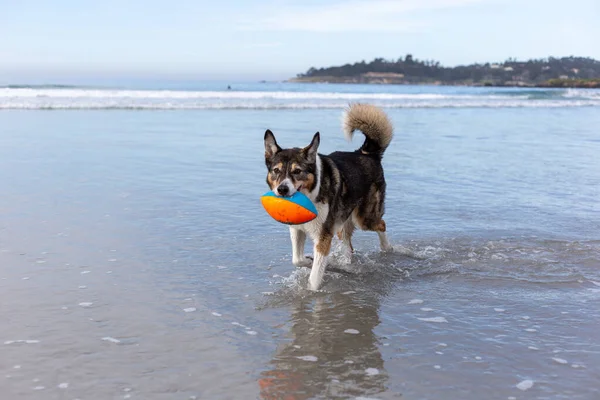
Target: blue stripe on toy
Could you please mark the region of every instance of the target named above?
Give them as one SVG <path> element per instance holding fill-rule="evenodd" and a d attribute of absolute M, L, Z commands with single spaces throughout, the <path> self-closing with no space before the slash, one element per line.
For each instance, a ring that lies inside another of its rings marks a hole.
<path fill-rule="evenodd" d="M 295 192 L 293 196 L 288 197 L 278 196 L 271 191 L 268 192 L 263 195 L 268 196 L 288 199 L 289 200 L 310 211 L 316 215 L 318 215 L 317 209 L 310 199 L 307 196 L 300 192 Z"/>

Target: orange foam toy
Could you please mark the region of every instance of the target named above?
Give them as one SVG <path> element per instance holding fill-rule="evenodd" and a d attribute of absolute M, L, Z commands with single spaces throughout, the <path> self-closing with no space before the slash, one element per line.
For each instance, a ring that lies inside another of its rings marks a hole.
<path fill-rule="evenodd" d="M 262 205 L 270 216 L 279 222 L 291 225 L 296 225 L 305 223 L 311 221 L 317 217 L 318 213 L 316 208 L 309 198 L 305 195 L 299 192 L 295 192 L 292 196 L 288 197 L 277 196 L 272 191 L 264 194 L 261 198 Z"/>

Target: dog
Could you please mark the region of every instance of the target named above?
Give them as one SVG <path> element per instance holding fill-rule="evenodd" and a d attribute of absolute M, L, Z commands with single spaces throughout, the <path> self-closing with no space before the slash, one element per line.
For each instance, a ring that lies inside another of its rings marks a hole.
<path fill-rule="evenodd" d="M 266 180 L 271 190 L 278 196 L 291 196 L 298 191 L 308 196 L 317 208 L 318 216 L 313 220 L 303 224 L 289 226 L 293 252 L 293 264 L 297 266 L 307 266 L 312 262 L 309 284 L 310 290 L 318 290 L 322 283 L 334 234 L 337 233 L 349 255 L 353 253 L 351 238 L 356 226 L 363 230 L 377 231 L 382 251 L 393 251 L 386 234 L 386 224 L 383 220 L 386 186 L 382 164 L 382 157 L 393 136 L 393 127 L 387 115 L 378 107 L 367 104 L 352 104 L 345 112 L 343 118 L 343 129 L 347 139 L 351 140 L 355 131 L 359 130 L 364 134 L 365 140 L 361 147 L 353 152 L 336 151 L 328 155 L 319 154 L 320 134 L 316 133 L 307 147 L 283 149 L 279 146 L 272 131 L 267 129 L 264 136 L 265 156 L 265 163 L 268 170 Z M 313 259 L 305 257 L 304 248 L 307 235 L 314 241 Z"/>

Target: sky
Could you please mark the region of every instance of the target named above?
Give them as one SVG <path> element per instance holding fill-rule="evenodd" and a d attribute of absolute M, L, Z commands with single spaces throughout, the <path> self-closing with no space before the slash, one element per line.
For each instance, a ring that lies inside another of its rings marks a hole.
<path fill-rule="evenodd" d="M 449 66 L 479 62 L 503 61 L 510 57 L 520 59 L 576 55 L 600 59 L 600 0 L 321 0 L 275 0 L 253 1 L 229 0 L 175 0 L 169 1 L 143 0 L 0 0 L 0 81 L 87 79 L 110 77 L 135 77 L 190 80 L 278 80 L 292 77 L 313 67 L 326 67 L 376 58 L 396 59 L 409 53 L 419 59 L 432 59 Z"/>

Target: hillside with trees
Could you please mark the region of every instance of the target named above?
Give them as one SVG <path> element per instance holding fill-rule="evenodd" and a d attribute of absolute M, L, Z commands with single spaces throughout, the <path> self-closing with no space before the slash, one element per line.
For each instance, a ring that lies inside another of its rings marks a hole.
<path fill-rule="evenodd" d="M 310 68 L 305 74 L 300 74 L 290 81 L 301 82 L 359 83 L 394 84 L 424 84 L 490 86 L 531 86 L 554 87 L 600 87 L 600 61 L 591 58 L 573 57 L 535 59 L 520 61 L 511 58 L 501 63 L 480 63 L 463 66 L 445 67 L 432 60 L 419 60 L 408 54 L 395 60 L 377 58 L 368 63 L 364 61 L 326 68 Z"/>

